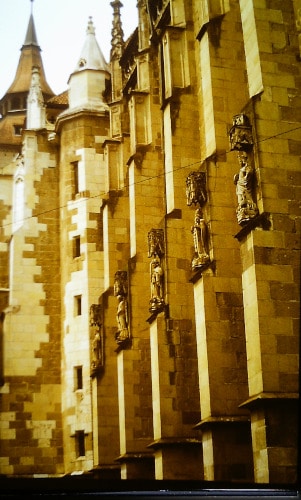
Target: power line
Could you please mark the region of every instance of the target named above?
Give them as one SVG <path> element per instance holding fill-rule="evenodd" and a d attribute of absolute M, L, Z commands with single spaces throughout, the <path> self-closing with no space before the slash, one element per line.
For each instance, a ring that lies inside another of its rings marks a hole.
<path fill-rule="evenodd" d="M 142 179 L 141 179 L 130 184 L 124 184 L 123 189 L 129 188 L 132 186 L 158 178 L 187 168 L 190 168 L 196 165 L 202 165 L 206 159 L 204 159 L 182 166 L 176 168 L 169 171 L 165 171 L 159 174 Z M 67 204 L 47 210 L 37 213 L 39 214 L 32 215 L 16 221 L 16 223 L 22 223 L 35 217 L 38 217 L 67 207 L 70 202 L 75 200 L 70 200 Z M 280 132 L 271 136 L 258 140 L 257 143 L 258 144 L 285 134 L 301 129 L 301 125 L 292 129 L 286 131 Z M 225 154 L 233 153 L 233 149 L 228 151 L 224 151 L 223 154 L 213 154 L 210 158 L 214 159 L 215 162 Z M 93 199 L 100 198 L 107 195 L 107 192 L 102 192 L 95 195 L 88 197 L 89 200 Z M 13 222 L 1 225 L 1 229 L 13 225 Z M 76 200 L 78 203 L 85 201 L 87 201 L 87 197 L 84 198 Z"/>

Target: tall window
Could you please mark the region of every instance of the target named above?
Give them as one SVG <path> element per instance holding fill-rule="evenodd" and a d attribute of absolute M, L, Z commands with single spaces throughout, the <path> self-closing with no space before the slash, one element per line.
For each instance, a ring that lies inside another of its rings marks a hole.
<path fill-rule="evenodd" d="M 74 297 L 74 302 L 75 316 L 80 316 L 82 313 L 82 296 L 80 295 Z"/>
<path fill-rule="evenodd" d="M 85 435 L 84 430 L 79 430 L 75 432 L 75 436 L 76 452 L 76 457 L 78 458 L 84 456 L 85 456 Z"/>
<path fill-rule="evenodd" d="M 73 258 L 75 258 L 80 257 L 81 253 L 80 252 L 80 236 L 77 236 L 73 238 Z"/>
<path fill-rule="evenodd" d="M 74 195 L 76 195 L 79 191 L 79 183 L 78 166 L 78 161 L 76 161 L 72 163 L 73 171 L 73 179 L 74 191 Z"/>
<path fill-rule="evenodd" d="M 74 390 L 79 390 L 83 389 L 83 377 L 82 366 L 77 366 L 75 367 L 74 368 Z"/>

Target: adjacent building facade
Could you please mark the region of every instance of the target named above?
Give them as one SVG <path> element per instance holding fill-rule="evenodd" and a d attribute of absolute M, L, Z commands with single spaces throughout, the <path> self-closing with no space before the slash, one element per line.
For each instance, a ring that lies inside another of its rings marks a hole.
<path fill-rule="evenodd" d="M 121 22 L 121 1 L 111 1 L 113 19 L 111 61 L 107 64 L 97 43 L 93 21 L 89 19 L 84 47 L 68 83 L 68 92 L 55 97 L 45 77 L 32 14 L 13 84 L 0 101 L 0 206 L 1 304 L 0 473 L 7 476 L 52 477 L 89 472 L 99 479 L 174 479 L 260 483 L 293 483 L 297 481 L 299 346 L 301 87 L 300 5 L 297 0 L 190 0 L 138 0 L 138 27 L 125 42 Z"/>

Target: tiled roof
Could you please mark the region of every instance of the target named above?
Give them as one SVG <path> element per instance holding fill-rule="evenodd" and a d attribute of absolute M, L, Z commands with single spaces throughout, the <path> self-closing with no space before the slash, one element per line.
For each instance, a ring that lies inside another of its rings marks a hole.
<path fill-rule="evenodd" d="M 35 66 L 39 67 L 40 71 L 40 77 L 41 87 L 43 94 L 50 96 L 54 95 L 54 93 L 47 83 L 42 60 L 40 53 L 40 48 L 31 44 L 30 46 L 23 46 L 20 57 L 15 77 L 13 82 L 6 93 L 7 94 L 12 93 L 25 92 L 29 91 L 31 83 L 32 71 L 32 67 Z"/>
<path fill-rule="evenodd" d="M 31 84 L 32 72 L 33 65 L 34 66 L 38 67 L 40 72 L 40 77 L 41 89 L 44 96 L 49 97 L 54 95 L 54 93 L 47 83 L 42 60 L 40 48 L 37 39 L 33 16 L 31 13 L 24 43 L 21 49 L 21 53 L 15 77 L 13 82 L 5 94 L 25 92 L 28 92 Z"/>
<path fill-rule="evenodd" d="M 65 91 L 56 96 L 51 97 L 48 101 L 47 99 L 47 107 L 51 107 L 51 105 L 55 105 L 68 106 L 69 99 L 68 98 L 68 90 Z"/>

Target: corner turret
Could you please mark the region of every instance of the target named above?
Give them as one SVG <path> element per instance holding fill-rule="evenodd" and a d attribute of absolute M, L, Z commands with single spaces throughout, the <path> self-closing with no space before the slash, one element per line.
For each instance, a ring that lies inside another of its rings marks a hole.
<path fill-rule="evenodd" d="M 86 39 L 81 54 L 74 71 L 69 78 L 69 110 L 80 109 L 94 109 L 96 110 L 107 109 L 104 96 L 107 88 L 107 84 L 110 79 L 110 69 L 106 62 L 95 36 L 95 30 L 91 16 L 88 22 L 86 34 Z"/>
<path fill-rule="evenodd" d="M 41 55 L 41 49 L 38 43 L 33 14 L 31 10 L 25 38 L 18 64 L 14 80 L 5 94 L 0 101 L 0 144 L 6 147 L 14 147 L 18 151 L 22 141 L 22 130 L 24 127 L 26 119 L 27 101 L 32 79 L 32 67 L 39 68 L 40 87 L 44 102 L 55 95 L 48 84 L 46 78 Z"/>

